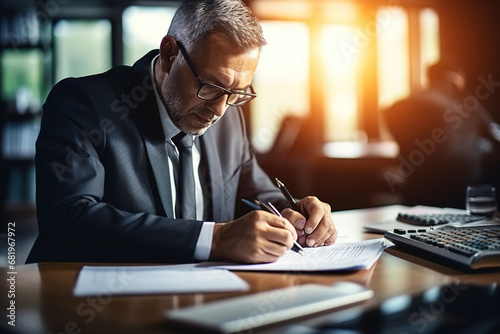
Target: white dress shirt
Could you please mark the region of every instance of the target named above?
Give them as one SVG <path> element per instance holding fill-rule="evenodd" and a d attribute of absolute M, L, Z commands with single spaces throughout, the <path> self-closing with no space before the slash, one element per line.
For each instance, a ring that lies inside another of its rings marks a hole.
<path fill-rule="evenodd" d="M 169 116 L 165 106 L 161 100 L 155 82 L 154 64 L 158 57 L 157 55 L 151 62 L 150 72 L 153 79 L 154 92 L 159 112 L 165 139 L 166 148 L 168 153 L 169 174 L 172 193 L 172 201 L 174 208 L 176 201 L 176 184 L 175 180 L 177 175 L 179 160 L 178 161 L 179 151 L 171 139 L 181 131 L 173 123 Z M 213 236 L 214 222 L 204 222 L 197 242 L 194 257 L 196 261 L 204 261 L 209 259 Z M 203 192 L 200 181 L 199 173 L 194 173 L 196 192 L 195 191 L 196 203 L 196 220 L 203 220 L 204 213 Z M 193 145 L 193 171 L 198 171 L 201 159 L 201 155 L 196 145 Z M 172 211 L 175 219 L 175 210 Z M 178 159 L 173 158 L 174 156 Z"/>

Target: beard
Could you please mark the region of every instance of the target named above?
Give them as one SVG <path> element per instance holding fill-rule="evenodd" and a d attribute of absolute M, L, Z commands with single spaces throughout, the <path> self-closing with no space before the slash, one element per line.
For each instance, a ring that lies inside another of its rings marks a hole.
<path fill-rule="evenodd" d="M 194 127 L 189 124 L 189 118 L 190 114 L 186 112 L 183 112 L 183 104 L 181 98 L 178 94 L 174 94 L 175 90 L 171 88 L 168 83 L 161 86 L 160 97 L 165 106 L 168 113 L 173 123 L 183 132 L 199 136 L 203 134 L 207 129 L 217 121 L 220 117 L 215 116 L 214 114 L 210 112 L 211 116 L 213 120 L 211 124 L 205 127 Z M 203 113 L 207 113 L 206 111 Z"/>

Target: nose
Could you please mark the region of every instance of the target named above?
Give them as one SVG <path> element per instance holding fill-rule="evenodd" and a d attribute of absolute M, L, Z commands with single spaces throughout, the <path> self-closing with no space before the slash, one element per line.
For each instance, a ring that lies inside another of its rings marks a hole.
<path fill-rule="evenodd" d="M 215 100 L 211 101 L 207 101 L 206 104 L 207 109 L 211 111 L 212 113 L 218 117 L 220 117 L 224 114 L 228 107 L 226 103 L 227 99 L 227 95 L 222 95 L 222 96 Z"/>

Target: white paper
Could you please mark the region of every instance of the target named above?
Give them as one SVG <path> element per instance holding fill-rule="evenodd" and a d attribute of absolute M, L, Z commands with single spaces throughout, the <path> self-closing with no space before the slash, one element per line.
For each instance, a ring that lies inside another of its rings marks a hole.
<path fill-rule="evenodd" d="M 80 272 L 73 292 L 75 296 L 104 295 L 156 294 L 204 293 L 211 292 L 242 291 L 248 289 L 249 285 L 235 274 L 223 269 L 209 268 L 197 268 L 195 263 L 185 265 L 149 266 L 84 266 Z"/>
<path fill-rule="evenodd" d="M 375 263 L 382 253 L 385 248 L 383 238 L 375 239 L 358 242 L 338 243 L 328 246 L 312 248 L 304 248 L 305 255 L 303 256 L 291 250 L 288 251 L 274 263 L 245 265 L 231 264 L 217 265 L 217 268 L 223 268 L 231 270 L 246 271 L 326 271 L 368 269 Z"/>

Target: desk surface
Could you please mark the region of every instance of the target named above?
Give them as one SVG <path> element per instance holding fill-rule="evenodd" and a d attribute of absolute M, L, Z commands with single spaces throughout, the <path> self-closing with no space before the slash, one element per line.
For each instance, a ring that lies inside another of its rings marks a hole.
<path fill-rule="evenodd" d="M 251 289 L 244 293 L 228 293 L 140 296 L 113 296 L 105 295 L 94 298 L 76 298 L 71 294 L 79 271 L 84 264 L 78 263 L 46 263 L 17 266 L 15 293 L 16 317 L 15 328 L 7 325 L 8 318 L 3 314 L 0 327 L 9 328 L 21 333 L 158 333 L 171 332 L 162 317 L 165 310 L 207 303 L 215 300 L 306 283 L 330 284 L 339 281 L 349 281 L 363 284 L 374 291 L 374 297 L 359 307 L 364 308 L 374 307 L 389 298 L 403 294 L 417 294 L 431 287 L 454 282 L 481 284 L 489 284 L 500 281 L 500 273 L 468 274 L 406 254 L 396 249 L 387 249 L 372 269 L 346 273 L 324 274 L 304 274 L 256 273 L 236 273 L 250 284 Z M 334 220 L 341 236 L 347 235 L 354 240 L 359 240 L 382 237 L 381 235 L 364 233 L 361 228 L 368 223 L 381 222 L 395 217 L 396 213 L 404 207 L 390 206 L 381 208 L 343 211 L 333 213 Z M 8 298 L 9 281 L 2 279 L 1 305 L 8 305 L 12 298 Z"/>

